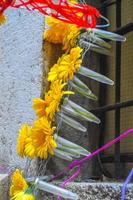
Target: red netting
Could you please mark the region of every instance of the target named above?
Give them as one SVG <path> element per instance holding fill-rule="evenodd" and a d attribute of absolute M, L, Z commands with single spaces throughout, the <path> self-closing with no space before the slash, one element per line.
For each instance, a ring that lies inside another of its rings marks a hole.
<path fill-rule="evenodd" d="M 99 11 L 95 8 L 91 6 L 87 5 L 84 5 L 80 3 L 74 4 L 71 3 L 66 0 L 57 0 L 59 1 L 55 3 L 54 0 L 20 0 L 16 2 L 15 0 L 1 0 L 0 5 L 2 7 L 1 12 L 3 12 L 6 8 L 10 6 L 16 8 L 24 7 L 29 10 L 36 10 L 45 15 L 48 15 L 56 18 L 68 23 L 75 24 L 79 26 L 80 27 L 94 28 L 96 25 L 96 21 L 99 16 L 100 18 L 100 14 Z"/>

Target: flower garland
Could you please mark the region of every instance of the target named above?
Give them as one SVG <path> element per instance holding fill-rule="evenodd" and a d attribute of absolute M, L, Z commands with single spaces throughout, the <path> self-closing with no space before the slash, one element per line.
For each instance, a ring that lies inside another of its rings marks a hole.
<path fill-rule="evenodd" d="M 68 116 L 69 115 L 77 118 L 96 123 L 100 123 L 100 120 L 94 115 L 80 106 L 66 98 L 64 99 L 65 95 L 73 95 L 74 92 L 66 89 L 67 85 L 71 85 L 72 89 L 82 95 L 92 99 L 96 99 L 90 89 L 80 80 L 76 76 L 76 72 L 103 83 L 112 85 L 113 81 L 108 78 L 82 66 L 82 57 L 86 49 L 87 44 L 87 49 L 91 46 L 93 51 L 98 51 L 107 54 L 110 47 L 102 38 L 105 38 L 114 40 L 124 40 L 124 38 L 115 34 L 110 35 L 108 32 L 99 32 L 99 30 L 95 29 L 95 33 L 92 29 L 87 29 L 82 32 L 82 30 L 79 26 L 61 21 L 52 17 L 48 17 L 46 21 L 48 27 L 44 33 L 44 40 L 56 44 L 62 44 L 63 54 L 51 68 L 48 74 L 48 80 L 50 84 L 49 89 L 45 94 L 43 98 L 33 98 L 33 108 L 36 114 L 37 118 L 33 123 L 32 126 L 28 124 L 23 124 L 19 131 L 17 142 L 17 154 L 22 157 L 27 157 L 32 159 L 36 157 L 46 160 L 50 154 L 70 161 L 76 158 L 80 158 L 81 155 L 87 156 L 89 152 L 81 147 L 61 137 L 56 134 L 57 128 L 56 119 L 57 117 L 74 128 L 84 132 L 87 130 L 81 124 Z M 22 177 L 22 172 L 17 169 L 12 176 L 12 182 L 10 190 L 10 195 L 12 200 L 34 200 L 35 196 L 34 192 L 35 186 L 35 180 L 29 183 Z"/>
<path fill-rule="evenodd" d="M 69 54 L 63 54 L 61 58 L 58 59 L 57 63 L 51 69 L 48 75 L 48 81 L 51 83 L 49 91 L 45 94 L 44 99 L 38 98 L 33 98 L 33 108 L 38 118 L 31 127 L 27 124 L 25 124 L 20 128 L 19 133 L 17 146 L 17 150 L 18 154 L 22 157 L 26 156 L 31 158 L 38 157 L 45 159 L 47 159 L 49 152 L 52 156 L 54 153 L 53 149 L 57 147 L 56 141 L 54 139 L 53 134 L 56 128 L 51 126 L 55 119 L 55 113 L 60 111 L 60 106 L 63 96 L 66 95 L 74 94 L 74 92 L 64 90 L 65 86 L 67 85 L 69 80 L 73 79 L 74 74 L 78 70 L 80 66 L 82 61 L 81 56 L 82 49 L 78 46 L 71 49 Z M 54 28 L 57 20 L 53 18 L 46 21 L 52 25 L 53 25 L 51 29 L 47 30 L 44 34 L 48 36 L 47 39 L 50 38 Z M 70 31 L 67 31 L 68 35 L 72 35 L 72 37 L 67 40 L 67 44 L 71 43 L 71 38 L 76 41 L 76 39 Z M 62 31 L 65 23 L 58 20 L 59 26 Z M 70 29 L 71 31 L 71 26 L 75 26 L 71 24 Z M 55 36 L 55 41 L 57 41 L 56 38 Z M 51 42 L 51 38 L 50 40 L 49 42 Z M 66 37 L 67 39 L 67 34 Z"/>
<path fill-rule="evenodd" d="M 48 75 L 48 80 L 50 83 L 50 87 L 48 91 L 44 96 L 44 99 L 38 98 L 33 98 L 33 108 L 38 118 L 31 126 L 27 124 L 23 124 L 20 129 L 17 141 L 17 152 L 19 156 L 32 158 L 37 157 L 44 159 L 47 159 L 49 154 L 54 155 L 54 150 L 57 146 L 56 142 L 53 135 L 56 127 L 52 125 L 55 120 L 55 114 L 60 111 L 60 105 L 63 97 L 66 95 L 74 94 L 74 92 L 65 90 L 65 88 L 68 83 L 68 81 L 73 79 L 74 75 L 79 69 L 82 62 L 81 56 L 82 50 L 79 46 L 76 46 L 76 42 L 79 36 L 80 32 L 80 28 L 74 25 L 67 24 L 51 17 L 47 17 L 47 22 L 50 28 L 44 32 L 44 39 L 49 42 L 56 43 L 62 43 L 63 49 L 66 53 L 61 56 L 51 69 Z M 30 190 L 26 182 L 22 177 L 22 173 L 17 169 L 12 176 L 12 183 L 10 191 L 10 195 L 13 199 L 17 200 L 22 199 L 31 200 L 35 198 L 33 194 L 28 192 L 32 190 Z M 19 178 L 20 188 L 16 184 Z"/>

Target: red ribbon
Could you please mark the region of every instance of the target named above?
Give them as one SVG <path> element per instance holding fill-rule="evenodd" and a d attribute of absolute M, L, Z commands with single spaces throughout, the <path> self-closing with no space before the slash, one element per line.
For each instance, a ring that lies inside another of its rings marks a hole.
<path fill-rule="evenodd" d="M 41 13 L 45 15 L 49 15 L 55 18 L 71 24 L 75 24 L 79 27 L 89 28 L 93 28 L 96 27 L 97 18 L 101 17 L 100 12 L 95 8 L 89 5 L 85 5 L 80 3 L 73 4 L 69 2 L 66 1 L 68 0 L 59 0 L 58 3 L 55 3 L 54 0 L 19 0 L 18 4 L 16 1 L 17 0 L 3 0 L 0 2 L 1 12 L 1 13 L 5 11 L 9 6 L 16 8 L 22 7 L 22 6 L 29 10 L 37 10 Z M 52 9 L 50 14 L 48 8 Z"/>

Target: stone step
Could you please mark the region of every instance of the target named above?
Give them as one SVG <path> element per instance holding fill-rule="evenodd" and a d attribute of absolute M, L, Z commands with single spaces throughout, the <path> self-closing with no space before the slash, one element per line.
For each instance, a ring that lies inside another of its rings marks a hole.
<path fill-rule="evenodd" d="M 121 189 L 123 185 L 122 183 L 86 183 L 83 182 L 79 183 L 70 183 L 69 186 L 66 187 L 66 189 L 68 189 L 78 194 L 79 196 L 79 200 L 121 200 Z M 129 184 L 127 188 L 126 197 L 126 199 L 124 200 L 133 200 L 133 184 Z M 53 196 L 49 194 L 45 193 L 47 194 L 42 194 L 42 197 L 39 198 L 39 200 L 57 200 L 57 196 Z"/>
<path fill-rule="evenodd" d="M 79 200 L 120 200 L 121 198 L 121 189 L 123 185 L 122 183 L 118 183 L 114 182 L 110 183 L 106 182 L 95 182 L 83 183 L 85 182 L 78 183 L 74 182 L 76 183 L 70 183 L 66 188 L 73 192 L 77 193 L 79 196 Z M 9 196 L 8 198 L 9 191 L 10 179 L 8 175 L 9 174 L 0 174 L 0 200 L 9 200 Z M 49 193 L 38 192 L 40 193 L 36 199 L 37 200 L 57 200 L 57 196 L 54 196 Z M 126 199 L 124 200 L 133 200 L 133 184 L 129 184 L 127 188 L 126 197 Z M 56 185 L 58 185 L 57 183 Z"/>

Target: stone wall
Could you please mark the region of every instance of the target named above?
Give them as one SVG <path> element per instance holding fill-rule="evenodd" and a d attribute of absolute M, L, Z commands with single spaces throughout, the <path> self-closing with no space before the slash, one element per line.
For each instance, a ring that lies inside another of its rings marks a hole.
<path fill-rule="evenodd" d="M 19 127 L 24 123 L 31 123 L 35 117 L 32 107 L 32 98 L 40 96 L 41 87 L 41 83 L 42 47 L 42 38 L 44 22 L 44 16 L 36 12 L 30 12 L 25 9 L 9 9 L 7 12 L 8 22 L 4 25 L 0 27 L 0 164 L 4 163 L 5 165 L 16 166 L 23 168 L 25 167 L 25 160 L 18 157 L 16 153 L 16 139 L 18 132 Z"/>

